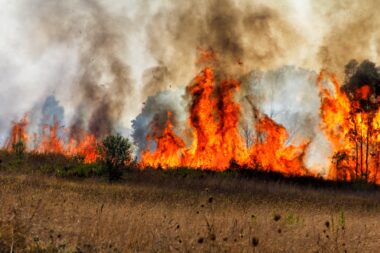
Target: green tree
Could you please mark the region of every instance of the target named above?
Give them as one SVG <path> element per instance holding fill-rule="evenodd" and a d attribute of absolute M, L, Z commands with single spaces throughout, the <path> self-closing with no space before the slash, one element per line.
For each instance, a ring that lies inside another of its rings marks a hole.
<path fill-rule="evenodd" d="M 132 160 L 132 146 L 128 138 L 125 138 L 119 134 L 115 135 L 111 135 L 106 137 L 99 146 L 99 148 L 101 159 L 104 164 L 104 167 L 109 177 L 110 181 L 119 179 L 122 175 L 124 170 L 131 164 Z"/>

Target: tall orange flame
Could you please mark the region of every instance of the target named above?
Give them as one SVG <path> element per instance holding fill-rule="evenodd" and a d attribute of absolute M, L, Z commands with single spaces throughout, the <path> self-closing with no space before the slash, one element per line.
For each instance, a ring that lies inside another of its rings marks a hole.
<path fill-rule="evenodd" d="M 240 81 L 231 79 L 220 80 L 212 67 L 218 64 L 215 51 L 198 49 L 200 56 L 197 64 L 209 64 L 197 75 L 186 90 L 189 95 L 189 116 L 186 124 L 191 134 L 186 134 L 187 140 L 191 138 L 191 144 L 180 137 L 183 133 L 176 132 L 174 114 L 168 110 L 164 127 L 152 122 L 147 137 L 148 146 L 141 152 L 140 168 L 150 167 L 167 169 L 180 166 L 221 171 L 236 165 L 278 172 L 288 175 L 315 175 L 305 168 L 304 157 L 310 141 L 305 139 L 298 145 L 288 145 L 289 137 L 286 128 L 258 110 L 250 100 L 254 116 L 252 127 L 254 134 L 249 146 L 246 142 L 239 127 L 241 119 L 241 105 L 235 101 L 235 95 L 240 89 Z M 320 128 L 330 143 L 332 152 L 328 178 L 342 180 L 361 180 L 380 184 L 380 174 L 378 170 L 380 165 L 380 96 L 376 97 L 376 89 L 364 83 L 351 87 L 349 92 L 346 86 L 342 88 L 335 75 L 323 69 L 316 80 L 319 89 L 320 105 Z M 26 114 L 19 122 L 13 122 L 9 137 L 6 141 L 4 149 L 11 151 L 19 143 L 24 143 L 27 151 L 41 153 L 58 153 L 68 156 L 82 156 L 87 164 L 98 160 L 97 141 L 95 136 L 83 130 L 76 129 L 77 134 L 75 138 L 69 134 L 73 129 L 64 129 L 55 118 L 52 125 L 44 125 L 40 130 L 41 135 L 33 134 L 34 145 L 31 147 L 27 129 L 30 124 Z"/>
<path fill-rule="evenodd" d="M 190 147 L 186 147 L 182 139 L 174 134 L 169 116 L 165 129 L 162 134 L 151 139 L 151 134 L 147 138 L 148 142 L 154 141 L 157 147 L 153 152 L 149 148 L 142 153 L 141 166 L 163 167 L 164 168 L 182 166 L 204 169 L 225 170 L 230 167 L 231 161 L 243 166 L 249 166 L 260 167 L 289 174 L 306 174 L 302 160 L 306 144 L 298 146 L 286 146 L 288 135 L 286 129 L 266 116 L 261 117 L 255 127 L 261 136 L 252 147 L 246 147 L 239 130 L 240 110 L 240 105 L 234 101 L 234 93 L 240 88 L 240 83 L 236 80 L 225 80 L 215 85 L 214 71 L 210 67 L 206 67 L 200 74 L 196 76 L 193 83 L 187 89 L 191 97 L 189 124 L 192 130 L 193 140 Z"/>
<path fill-rule="evenodd" d="M 182 156 L 181 152 L 185 145 L 183 141 L 173 132 L 173 126 L 171 122 L 171 114 L 172 113 L 168 112 L 168 118 L 166 123 L 166 127 L 161 135 L 155 136 L 151 136 L 156 139 L 157 143 L 156 151 L 152 152 L 148 150 L 142 154 L 142 165 L 145 166 L 160 167 L 164 168 L 180 166 L 181 162 Z"/>
<path fill-rule="evenodd" d="M 380 183 L 380 173 L 378 173 L 378 168 L 380 164 L 380 151 L 379 147 L 380 135 L 380 111 L 367 111 L 360 107 L 358 100 L 362 99 L 369 100 L 371 92 L 370 87 L 365 85 L 357 89 L 354 95 L 355 99 L 351 101 L 346 94 L 341 89 L 335 75 L 330 74 L 326 71 L 322 71 L 319 76 L 317 83 L 320 91 L 321 103 L 321 128 L 330 142 L 332 147 L 333 153 L 332 161 L 329 172 L 329 178 L 343 180 L 364 180 L 370 182 Z M 332 88 L 327 88 L 328 82 L 332 83 Z"/>
<path fill-rule="evenodd" d="M 27 114 L 25 114 L 23 118 L 18 122 L 12 122 L 12 125 L 9 137 L 6 141 L 4 148 L 9 151 L 11 151 L 12 150 L 14 145 L 20 142 L 25 143 L 23 144 L 27 143 L 28 139 L 27 128 L 29 123 Z"/>
<path fill-rule="evenodd" d="M 269 116 L 263 115 L 258 121 L 256 125 L 257 138 L 255 143 L 252 148 L 251 152 L 250 161 L 251 165 L 259 166 L 267 170 L 272 170 L 290 175 L 305 175 L 306 171 L 303 164 L 303 157 L 308 143 L 306 142 L 298 146 L 288 145 L 285 144 L 288 139 L 288 134 L 285 128 L 268 117 Z"/>

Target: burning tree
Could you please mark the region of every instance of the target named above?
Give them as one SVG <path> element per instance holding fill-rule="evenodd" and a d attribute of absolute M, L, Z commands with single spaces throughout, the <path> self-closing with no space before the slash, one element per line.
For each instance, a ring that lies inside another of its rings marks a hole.
<path fill-rule="evenodd" d="M 345 84 L 341 87 L 334 76 L 330 74 L 328 75 L 334 86 L 333 93 L 322 82 L 325 78 L 326 71 L 322 71 L 319 80 L 319 84 L 322 103 L 321 104 L 322 128 L 332 144 L 334 152 L 332 168 L 330 171 L 330 176 L 342 180 L 364 180 L 368 182 L 379 182 L 380 180 L 378 173 L 380 149 L 379 150 L 380 116 L 379 106 L 380 104 L 380 80 L 379 69 L 372 63 L 368 61 L 364 61 L 360 64 L 354 60 L 346 65 L 346 77 Z"/>

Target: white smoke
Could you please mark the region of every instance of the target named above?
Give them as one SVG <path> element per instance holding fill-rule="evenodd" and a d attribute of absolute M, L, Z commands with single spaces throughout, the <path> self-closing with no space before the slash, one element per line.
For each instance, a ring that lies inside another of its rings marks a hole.
<path fill-rule="evenodd" d="M 83 0 L 67 0 L 55 3 L 57 13 L 50 13 L 47 7 L 51 2 L 39 0 L 0 0 L 0 144 L 6 139 L 11 121 L 20 119 L 24 113 L 39 110 L 47 97 L 53 95 L 64 108 L 64 121 L 67 126 L 76 113 L 75 88 L 82 73 L 81 59 L 82 47 L 88 37 L 85 36 L 90 28 L 88 16 L 91 10 L 83 7 L 91 2 Z M 287 54 L 285 58 L 277 57 L 275 67 L 279 69 L 263 73 L 258 83 L 254 84 L 252 92 L 262 100 L 261 109 L 288 129 L 294 143 L 301 138 L 314 138 L 308 154 L 308 164 L 318 163 L 325 154 L 320 154 L 317 150 L 326 150 L 325 143 L 318 129 L 319 98 L 315 83 L 316 72 L 323 66 L 319 58 L 324 40 L 335 28 L 332 24 L 331 18 L 340 24 L 349 24 L 346 13 L 350 13 L 350 4 L 344 3 L 345 10 L 340 10 L 335 16 L 331 17 L 331 13 L 335 11 L 336 4 L 324 4 L 309 0 L 264 1 L 258 0 L 253 2 L 270 8 L 281 14 L 292 26 L 295 32 L 301 36 L 296 52 Z M 111 0 L 92 0 L 114 18 L 129 21 L 119 27 L 122 34 L 128 34 L 118 43 L 122 45 L 117 55 L 131 68 L 131 76 L 135 89 L 134 93 L 128 94 L 124 98 L 130 102 L 125 104 L 124 112 L 117 124 L 119 130 L 129 133 L 131 122 L 140 112 L 147 97 L 139 92 L 143 89 L 143 78 L 145 70 L 163 65 L 157 57 L 152 55 L 150 47 L 159 41 L 148 41 L 149 36 L 147 26 L 152 23 L 153 17 L 157 14 L 169 17 L 175 14 L 170 6 L 177 6 L 177 1 Z M 194 57 L 182 57 L 189 62 L 181 62 L 180 67 L 183 79 L 175 79 L 174 87 L 185 87 L 190 81 L 188 77 L 194 75 Z M 368 41 L 370 46 L 368 58 L 378 59 L 378 40 L 374 37 Z M 176 63 L 175 55 L 181 57 L 185 52 L 173 52 L 171 45 L 167 45 L 158 55 L 175 57 L 169 61 Z M 167 41 L 166 36 L 172 36 L 172 26 L 164 27 L 153 24 L 150 29 L 157 27 L 166 31 L 159 31 L 163 41 Z M 68 40 L 58 38 L 66 36 L 58 33 L 69 28 L 75 31 Z M 46 15 L 51 18 L 45 22 L 53 20 L 56 15 L 63 18 L 51 24 L 41 23 Z M 230 0 L 237 5 L 248 7 L 252 1 L 240 1 Z M 40 114 L 32 112 L 31 122 L 38 125 Z M 105 75 L 98 82 L 106 88 L 109 76 Z M 372 1 L 368 0 L 355 5 L 351 8 L 359 9 Z M 65 19 L 68 15 L 61 13 L 73 13 L 76 19 Z M 50 35 L 42 25 L 50 27 Z M 324 161 L 320 165 L 321 171 L 325 165 Z M 296 67 L 280 67 L 289 64 Z M 246 41 L 243 43 L 255 43 L 255 41 Z M 268 36 L 277 38 L 275 33 Z M 360 54 L 360 58 L 368 56 Z"/>
<path fill-rule="evenodd" d="M 70 89 L 80 68 L 78 60 L 78 50 L 81 42 L 80 33 L 74 43 L 69 43 L 49 40 L 43 30 L 39 28 L 36 21 L 47 3 L 43 1 L 15 0 L 11 1 L 5 0 L 0 0 L 0 108 L 0 131 L 2 135 L 7 129 L 11 120 L 19 118 L 37 103 L 43 103 L 44 97 L 54 94 L 65 108 L 66 117 L 70 118 L 72 112 L 71 101 L 72 95 Z M 124 16 L 129 18 L 136 29 L 127 28 L 130 35 L 126 52 L 119 52 L 132 69 L 132 76 L 138 91 L 141 87 L 142 81 L 142 73 L 146 69 L 159 64 L 149 54 L 146 43 L 145 25 L 149 22 L 150 18 L 170 3 L 150 2 L 135 0 L 122 1 L 118 0 L 107 1 L 103 0 L 96 1 L 113 16 Z M 317 19 L 308 0 L 302 1 L 288 0 L 279 5 L 277 1 L 265 1 L 261 3 L 277 10 L 287 9 L 286 15 L 305 36 L 305 43 L 300 49 L 300 53 L 289 62 L 284 64 L 308 64 L 306 59 L 313 58 L 306 50 L 310 50 L 311 41 L 315 41 L 319 39 L 321 29 L 315 29 L 312 33 L 310 27 L 316 27 L 316 23 L 321 24 L 320 19 Z M 128 108 L 121 123 L 126 127 L 130 127 L 130 120 L 134 118 L 140 110 L 145 97 L 141 97 L 139 102 Z M 85 0 L 79 1 L 66 0 L 61 9 L 70 8 L 72 12 L 86 16 L 86 9 L 80 9 Z M 66 24 L 71 20 L 61 20 L 62 26 L 78 26 L 86 29 L 84 18 L 84 24 Z M 194 62 L 188 62 L 188 66 L 182 66 L 190 70 Z M 314 48 L 318 48 L 318 43 L 314 43 Z M 184 87 L 188 80 L 183 80 Z M 48 15 L 55 16 L 53 12 Z"/>

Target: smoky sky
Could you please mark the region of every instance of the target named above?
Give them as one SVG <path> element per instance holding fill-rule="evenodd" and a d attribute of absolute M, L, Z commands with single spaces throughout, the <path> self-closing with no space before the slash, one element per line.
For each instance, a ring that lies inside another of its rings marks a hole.
<path fill-rule="evenodd" d="M 77 111 L 81 108 L 79 115 L 74 113 L 73 124 L 77 126 L 83 122 L 82 117 L 86 119 L 87 124 L 80 127 L 87 130 L 99 137 L 112 133 L 115 122 L 121 117 L 125 105 L 128 101 L 127 94 L 133 96 L 133 86 L 129 76 L 130 68 L 120 56 L 120 52 L 127 41 L 128 19 L 110 15 L 101 4 L 95 1 L 82 1 L 78 7 L 69 2 L 54 1 L 47 3 L 41 3 L 37 11 L 41 14 L 36 20 L 38 28 L 44 31 L 45 39 L 51 41 L 48 43 L 65 43 L 70 44 L 79 39 L 79 70 L 72 86 L 72 94 L 73 102 L 77 103 L 73 110 Z M 76 11 L 76 7 L 86 11 Z"/>
<path fill-rule="evenodd" d="M 42 63 L 39 70 L 47 80 L 42 79 L 42 83 L 33 85 L 38 95 L 34 97 L 36 103 L 40 103 L 44 96 L 50 97 L 52 93 L 65 104 L 69 103 L 71 112 L 70 118 L 66 120 L 66 126 L 75 125 L 75 129 L 79 128 L 87 130 L 99 137 L 112 133 L 118 120 L 123 116 L 124 110 L 134 93 L 134 86 L 130 76 L 130 67 L 126 60 L 128 44 L 128 33 L 130 25 L 128 17 L 120 16 L 113 13 L 98 1 L 35 1 L 31 2 L 20 1 L 17 8 L 19 18 L 23 17 L 26 21 L 19 21 L 27 33 L 23 35 L 30 39 L 26 49 L 29 60 Z M 21 82 L 19 92 L 24 93 Z M 8 96 L 15 95 L 9 92 Z M 57 61 L 56 66 L 53 61 Z M 28 96 L 33 97 L 33 93 Z"/>
<path fill-rule="evenodd" d="M 374 61 L 378 61 L 379 51 L 380 33 L 377 28 L 380 23 L 380 18 L 377 11 L 378 1 L 374 0 L 369 0 L 356 2 L 345 0 L 337 1 L 315 1 L 314 6 L 323 19 L 330 20 L 330 24 L 327 28 L 323 38 L 318 56 L 321 65 L 337 73 L 342 79 L 344 76 L 344 66 L 352 59 L 356 59 L 360 61 L 367 59 Z"/>
<path fill-rule="evenodd" d="M 75 0 L 58 1 L 0 0 L 0 110 L 0 130 L 3 139 L 10 123 L 44 102 L 52 94 L 64 109 L 64 124 L 78 129 L 83 128 L 99 136 L 130 127 L 149 96 L 154 96 L 158 93 L 186 87 L 201 68 L 196 62 L 199 49 L 213 49 L 217 56 L 217 74 L 219 78 L 229 77 L 240 78 L 254 71 L 263 73 L 264 79 L 285 66 L 301 67 L 308 73 L 318 72 L 325 67 L 337 73 L 340 80 L 344 80 L 344 66 L 352 59 L 377 61 L 379 40 L 377 6 L 376 0 L 354 2 L 345 0 L 329 1 L 258 1 L 213 0 L 201 1 L 136 1 Z M 307 92 L 314 92 L 302 74 L 298 73 L 294 81 L 297 85 L 285 85 L 297 90 L 303 102 Z M 276 92 L 275 111 L 289 110 L 289 92 Z M 297 107 L 297 115 L 303 115 L 302 122 L 306 122 L 306 115 L 315 115 L 319 108 L 314 97 L 310 94 L 312 103 L 303 110 Z M 258 94 L 264 94 L 260 101 L 268 101 L 266 89 L 273 86 L 265 84 L 272 81 L 261 81 Z M 284 74 L 282 80 L 292 84 L 292 74 Z M 268 109 L 265 102 L 262 106 L 264 111 Z M 41 119 L 30 119 L 38 124 Z M 278 120 L 289 118 L 279 115 Z"/>
<path fill-rule="evenodd" d="M 213 50 L 216 54 L 217 66 L 220 74 L 226 76 L 240 74 L 249 69 L 275 67 L 280 59 L 285 58 L 295 50 L 298 44 L 302 43 L 302 36 L 294 30 L 289 22 L 279 11 L 267 6 L 259 4 L 239 4 L 234 1 L 223 0 L 219 1 L 190 2 L 177 1 L 165 8 L 159 10 L 147 24 L 147 47 L 160 66 L 146 73 L 146 82 L 144 89 L 149 95 L 154 89 L 159 90 L 161 85 L 165 86 L 168 81 L 176 83 L 181 80 L 183 76 L 187 77 L 195 72 L 193 68 L 183 68 L 184 65 L 193 67 L 196 60 L 196 49 L 207 50 Z M 147 79 L 149 72 L 152 80 Z"/>

